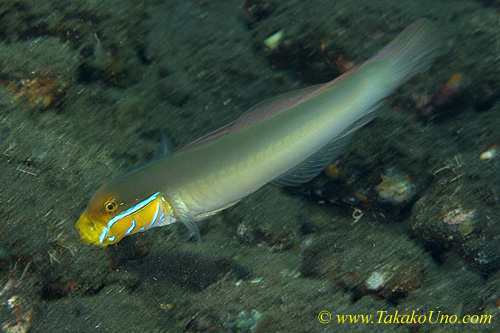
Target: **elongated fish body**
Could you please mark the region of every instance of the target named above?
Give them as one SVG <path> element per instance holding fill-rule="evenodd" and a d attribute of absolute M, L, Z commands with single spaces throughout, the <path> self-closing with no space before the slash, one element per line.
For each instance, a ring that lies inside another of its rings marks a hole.
<path fill-rule="evenodd" d="M 323 170 L 325 166 L 333 161 L 353 133 L 375 117 L 375 110 L 381 100 L 412 76 L 426 69 L 437 53 L 439 45 L 433 26 L 429 21 L 422 19 L 411 25 L 376 55 L 358 67 L 329 82 L 282 95 L 258 104 L 231 123 L 193 142 L 171 155 L 116 178 L 103 185 L 93 197 L 76 225 L 84 242 L 104 246 L 118 242 L 124 236 L 180 220 L 196 233 L 192 223 L 206 218 L 230 206 L 270 182 L 283 186 L 298 185 L 311 179 Z"/>

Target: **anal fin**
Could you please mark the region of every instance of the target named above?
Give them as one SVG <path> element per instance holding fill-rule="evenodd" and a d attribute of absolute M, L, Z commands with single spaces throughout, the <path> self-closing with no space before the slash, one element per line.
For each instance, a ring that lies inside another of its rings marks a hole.
<path fill-rule="evenodd" d="M 342 151 L 356 131 L 368 123 L 376 117 L 376 110 L 380 105 L 382 103 L 378 103 L 372 108 L 371 108 L 333 139 L 305 160 L 294 167 L 271 182 L 273 184 L 280 186 L 297 186 L 309 181 L 315 177 L 325 169 L 327 165 L 334 161 Z"/>

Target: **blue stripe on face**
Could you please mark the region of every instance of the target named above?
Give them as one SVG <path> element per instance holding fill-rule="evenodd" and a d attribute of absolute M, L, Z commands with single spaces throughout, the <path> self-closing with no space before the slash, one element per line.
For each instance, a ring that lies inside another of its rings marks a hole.
<path fill-rule="evenodd" d="M 102 232 L 99 238 L 100 243 L 103 243 L 104 240 L 107 235 L 108 231 L 109 230 L 105 227 L 106 228 L 103 228 Z"/>
<path fill-rule="evenodd" d="M 101 234 L 99 239 L 101 244 L 104 240 L 106 238 L 109 231 L 114 224 L 123 218 L 132 214 L 136 212 L 144 207 L 156 199 L 160 192 L 156 192 L 156 193 L 123 212 L 115 216 L 108 221 L 107 227 L 104 227 Z"/>
<path fill-rule="evenodd" d="M 159 201 L 157 204 L 157 208 L 154 216 L 150 224 L 149 224 L 148 228 L 150 228 L 156 220 L 158 216 L 159 208 Z"/>
<path fill-rule="evenodd" d="M 135 220 L 132 220 L 132 223 L 128 230 L 123 234 L 126 235 L 127 235 L 131 233 L 134 229 L 136 225 L 136 224 Z"/>

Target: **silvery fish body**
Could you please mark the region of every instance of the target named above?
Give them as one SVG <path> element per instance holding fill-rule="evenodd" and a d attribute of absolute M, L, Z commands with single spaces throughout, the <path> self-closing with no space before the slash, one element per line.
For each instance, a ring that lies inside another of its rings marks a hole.
<path fill-rule="evenodd" d="M 196 140 L 171 155 L 109 181 L 97 191 L 76 225 L 84 242 L 104 246 L 117 242 L 125 236 L 154 227 L 170 224 L 180 220 L 196 233 L 193 222 L 204 219 L 232 205 L 269 182 L 283 186 L 298 185 L 312 179 L 334 160 L 353 133 L 375 117 L 375 111 L 381 100 L 412 76 L 426 69 L 436 56 L 439 44 L 433 25 L 425 19 L 421 19 L 408 27 L 375 56 L 332 81 L 281 95 L 256 105 L 236 120 L 223 127 Z"/>

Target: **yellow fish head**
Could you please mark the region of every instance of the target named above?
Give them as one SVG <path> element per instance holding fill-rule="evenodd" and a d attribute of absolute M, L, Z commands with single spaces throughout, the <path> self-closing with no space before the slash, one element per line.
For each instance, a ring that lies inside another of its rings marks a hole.
<path fill-rule="evenodd" d="M 159 192 L 152 193 L 144 197 L 126 200 L 117 195 L 111 195 L 104 185 L 99 189 L 91 200 L 87 208 L 80 217 L 75 226 L 79 231 L 81 239 L 84 243 L 105 246 L 116 243 L 124 237 L 135 233 L 144 231 L 154 227 L 170 224 L 175 222 L 174 213 L 170 205 Z"/>

